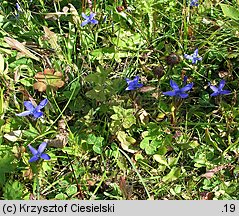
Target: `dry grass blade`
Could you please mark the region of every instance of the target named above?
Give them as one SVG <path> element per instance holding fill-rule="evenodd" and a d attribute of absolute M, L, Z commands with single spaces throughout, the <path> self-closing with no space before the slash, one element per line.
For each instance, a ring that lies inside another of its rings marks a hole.
<path fill-rule="evenodd" d="M 40 58 L 39 58 L 30 52 L 23 44 L 16 40 L 12 38 L 8 37 L 4 37 L 4 39 L 9 46 L 13 49 L 15 49 L 19 51 L 23 54 L 35 60 L 40 61 Z"/>

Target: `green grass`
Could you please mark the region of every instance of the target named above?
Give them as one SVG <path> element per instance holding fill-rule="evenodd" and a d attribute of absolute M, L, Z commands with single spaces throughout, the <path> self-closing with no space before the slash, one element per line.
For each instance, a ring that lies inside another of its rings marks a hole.
<path fill-rule="evenodd" d="M 97 25 L 89 24 L 81 28 L 83 20 L 80 13 L 90 14 L 90 8 L 86 1 L 71 0 L 65 1 L 18 0 L 17 2 L 1 1 L 0 5 L 0 199 L 120 199 L 167 199 L 186 200 L 213 199 L 218 200 L 239 198 L 238 175 L 239 138 L 238 78 L 239 38 L 237 18 L 239 13 L 237 1 L 222 1 L 230 10 L 224 15 L 219 1 L 199 1 L 199 7 L 189 7 L 187 0 L 127 0 L 128 8 L 119 13 L 116 8 L 122 5 L 122 1 L 111 0 L 105 1 L 93 1 L 92 10 L 96 13 Z M 171 78 L 182 87 L 184 75 L 188 77 L 188 83 L 193 82 L 194 86 L 186 99 L 172 98 L 161 93 L 172 90 L 169 84 Z M 23 102 L 30 100 L 39 104 L 45 97 L 50 101 L 42 110 L 45 116 L 36 120 L 31 117 L 19 117 L 14 114 L 26 111 Z M 36 148 L 44 141 L 48 142 L 46 153 L 51 156 L 51 160 L 42 160 L 32 163 L 27 162 L 33 156 L 26 145 Z M 209 82 L 217 86 L 221 79 L 227 80 L 224 89 L 231 90 L 230 94 L 211 98 L 212 90 L 208 87 Z M 137 74 L 145 88 L 134 91 L 126 91 L 127 84 L 125 78 L 133 79 Z M 197 47 L 202 60 L 195 64 L 184 58 L 184 54 L 192 54 Z M 168 56 L 173 56 L 180 61 L 174 65 L 170 64 Z M 40 73 L 47 69 L 54 69 L 53 74 L 44 76 Z M 16 2 L 22 7 L 20 12 L 16 10 Z M 45 87 L 44 91 L 37 91 L 36 86 Z M 228 13 L 233 9 L 233 14 Z M 9 44 L 9 40 L 15 44 Z"/>

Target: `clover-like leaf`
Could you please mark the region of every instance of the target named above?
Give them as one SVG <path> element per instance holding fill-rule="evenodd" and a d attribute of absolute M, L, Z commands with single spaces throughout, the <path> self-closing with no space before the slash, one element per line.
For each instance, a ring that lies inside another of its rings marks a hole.
<path fill-rule="evenodd" d="M 35 75 L 35 79 L 38 81 L 35 83 L 34 83 L 33 87 L 40 92 L 42 92 L 46 90 L 47 86 L 51 87 L 52 88 L 57 90 L 59 88 L 63 87 L 65 83 L 64 82 L 62 79 L 62 75 L 63 76 L 61 72 L 54 72 L 54 69 L 50 69 L 48 68 L 43 71 L 45 72 L 39 72 Z"/>

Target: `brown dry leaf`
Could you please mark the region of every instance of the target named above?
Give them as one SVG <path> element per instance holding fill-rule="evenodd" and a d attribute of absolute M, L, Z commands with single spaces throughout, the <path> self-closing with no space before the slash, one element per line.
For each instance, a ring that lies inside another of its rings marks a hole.
<path fill-rule="evenodd" d="M 34 174 L 33 173 L 32 169 L 30 168 L 29 168 L 23 172 L 23 177 L 28 179 L 31 180 L 32 180 Z"/>
<path fill-rule="evenodd" d="M 157 88 L 150 86 L 145 86 L 143 87 L 138 90 L 139 92 L 143 92 L 143 93 L 151 91 Z"/>
<path fill-rule="evenodd" d="M 213 175 L 220 171 L 221 170 L 228 168 L 230 166 L 232 166 L 228 164 L 226 165 L 222 165 L 218 166 L 211 170 L 208 170 L 205 174 L 201 175 L 201 177 L 205 177 L 209 179 L 213 177 Z"/>
<path fill-rule="evenodd" d="M 25 147 L 23 146 L 16 146 L 16 148 L 13 148 L 13 152 L 15 156 L 17 159 L 21 159 L 21 158 L 26 151 Z"/>
<path fill-rule="evenodd" d="M 35 79 L 38 81 L 35 83 L 34 83 L 33 87 L 40 92 L 42 92 L 46 90 L 47 86 L 49 86 L 55 89 L 57 89 L 63 87 L 65 83 L 64 82 L 62 79 L 63 77 L 61 76 L 63 76 L 61 72 L 54 72 L 54 69 L 50 69 L 48 68 L 43 71 L 45 72 L 39 72 L 35 75 Z"/>
<path fill-rule="evenodd" d="M 69 134 L 66 127 L 66 120 L 62 118 L 58 122 L 58 129 L 57 129 L 59 133 L 59 134 L 56 135 L 56 138 L 52 139 L 51 138 L 48 142 L 48 146 L 58 148 L 64 148 L 68 142 L 68 136 Z"/>
<path fill-rule="evenodd" d="M 38 92 L 42 92 L 46 91 L 47 85 L 45 83 L 41 82 L 37 82 L 33 84 L 33 87 L 34 89 L 40 91 Z"/>
<path fill-rule="evenodd" d="M 57 137 L 48 141 L 48 146 L 51 147 L 60 148 L 64 148 L 66 145 L 68 141 L 68 134 L 58 134 L 55 136 Z"/>
<path fill-rule="evenodd" d="M 232 74 L 228 71 L 219 71 L 218 73 L 219 77 L 224 79 L 228 78 L 232 78 Z"/>
<path fill-rule="evenodd" d="M 21 54 L 22 54 L 35 60 L 40 61 L 40 58 L 39 58 L 33 54 L 25 47 L 23 43 L 21 43 L 18 41 L 12 38 L 8 37 L 4 37 L 4 39 L 7 43 L 12 49 L 15 49 L 21 52 Z"/>

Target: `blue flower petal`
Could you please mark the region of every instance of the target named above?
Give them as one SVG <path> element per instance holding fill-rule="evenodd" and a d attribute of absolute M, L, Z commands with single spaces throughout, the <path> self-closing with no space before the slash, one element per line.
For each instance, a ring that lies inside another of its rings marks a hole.
<path fill-rule="evenodd" d="M 91 12 L 89 16 L 89 19 L 92 20 L 96 14 Z"/>
<path fill-rule="evenodd" d="M 82 13 L 82 17 L 86 20 L 90 19 L 89 18 L 89 16 L 88 16 L 84 13 Z"/>
<path fill-rule="evenodd" d="M 39 112 L 35 110 L 33 113 L 32 113 L 35 119 L 40 118 L 42 115 L 43 117 L 43 112 L 39 111 L 41 112 Z"/>
<path fill-rule="evenodd" d="M 189 60 L 193 60 L 193 57 L 191 55 L 185 54 L 184 57 Z"/>
<path fill-rule="evenodd" d="M 198 2 L 197 4 L 198 0 L 191 0 L 190 6 L 198 6 Z"/>
<path fill-rule="evenodd" d="M 25 111 L 24 112 L 17 114 L 14 115 L 18 116 L 26 116 L 31 114 L 31 111 Z"/>
<path fill-rule="evenodd" d="M 197 59 L 195 58 L 192 59 L 192 64 L 196 64 L 197 63 Z"/>
<path fill-rule="evenodd" d="M 179 95 L 181 98 L 185 98 L 188 97 L 188 94 L 183 92 L 180 92 Z"/>
<path fill-rule="evenodd" d="M 128 78 L 125 79 L 127 83 L 128 84 L 133 81 Z"/>
<path fill-rule="evenodd" d="M 139 88 L 143 87 L 143 84 L 139 83 L 138 84 L 137 82 L 136 87 Z"/>
<path fill-rule="evenodd" d="M 47 145 L 47 143 L 46 142 L 42 142 L 38 148 L 38 153 L 42 154 L 44 151 Z"/>
<path fill-rule="evenodd" d="M 139 79 L 139 76 L 134 76 L 136 77 L 132 80 L 137 83 L 138 83 Z"/>
<path fill-rule="evenodd" d="M 39 156 L 37 155 L 32 156 L 29 160 L 29 162 L 34 162 L 38 160 L 39 158 Z"/>
<path fill-rule="evenodd" d="M 188 77 L 186 76 L 184 76 L 183 80 L 183 84 L 186 85 Z"/>
<path fill-rule="evenodd" d="M 218 88 L 216 86 L 210 85 L 210 87 L 214 92 L 218 92 Z"/>
<path fill-rule="evenodd" d="M 139 76 L 137 76 L 132 80 L 131 80 L 127 78 L 125 79 L 128 85 L 128 87 L 124 90 L 137 90 L 135 89 L 140 88 L 144 85 L 140 83 L 138 83 L 139 79 Z"/>
<path fill-rule="evenodd" d="M 136 89 L 135 86 L 129 86 L 124 90 L 135 90 Z"/>
<path fill-rule="evenodd" d="M 32 101 L 24 101 L 24 105 L 27 110 L 30 111 L 34 110 L 35 108 L 31 102 Z"/>
<path fill-rule="evenodd" d="M 51 158 L 48 154 L 44 153 L 42 153 L 40 157 L 45 160 L 50 160 Z"/>
<path fill-rule="evenodd" d="M 171 96 L 175 96 L 176 94 L 176 92 L 174 91 L 166 91 L 168 92 L 163 92 L 163 95 Z"/>
<path fill-rule="evenodd" d="M 211 96 L 218 96 L 219 94 L 219 92 L 215 92 L 210 95 Z"/>
<path fill-rule="evenodd" d="M 82 22 L 81 25 L 83 27 L 89 23 L 91 21 L 88 20 L 86 20 Z"/>
<path fill-rule="evenodd" d="M 178 90 L 179 88 L 177 84 L 175 84 L 177 83 L 172 80 L 170 80 L 170 85 L 174 90 Z"/>
<path fill-rule="evenodd" d="M 223 90 L 222 89 L 225 85 L 225 80 L 221 80 L 218 87 L 219 90 Z"/>
<path fill-rule="evenodd" d="M 35 109 L 38 111 L 45 107 L 47 105 L 48 101 L 48 99 L 44 99 L 44 101 L 43 99 Z"/>
<path fill-rule="evenodd" d="M 181 88 L 181 91 L 184 92 L 189 90 L 193 87 L 193 83 L 190 83 L 185 86 L 186 87 Z"/>
<path fill-rule="evenodd" d="M 193 57 L 197 57 L 198 55 L 198 49 L 196 49 L 193 54 Z"/>
<path fill-rule="evenodd" d="M 98 21 L 94 19 L 92 19 L 91 22 L 91 24 L 98 24 Z"/>
<path fill-rule="evenodd" d="M 39 152 L 33 147 L 29 144 L 28 147 L 32 154 L 35 155 Z"/>
<path fill-rule="evenodd" d="M 219 93 L 222 94 L 230 94 L 232 92 L 228 90 L 223 90 Z"/>

